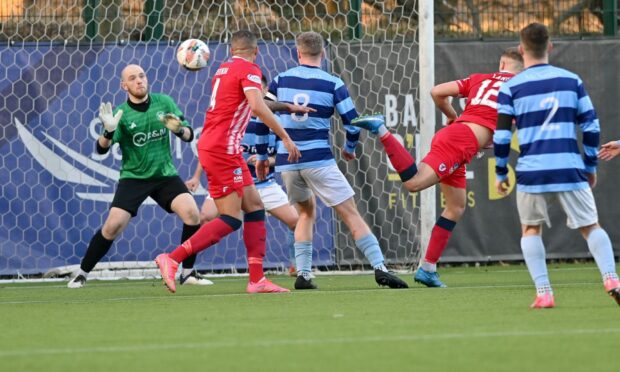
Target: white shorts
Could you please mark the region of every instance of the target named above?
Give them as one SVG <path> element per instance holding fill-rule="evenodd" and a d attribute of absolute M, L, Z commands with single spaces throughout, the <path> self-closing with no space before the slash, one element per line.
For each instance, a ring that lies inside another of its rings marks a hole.
<path fill-rule="evenodd" d="M 266 212 L 288 204 L 288 199 L 287 195 L 283 190 L 280 185 L 275 182 L 269 182 L 266 186 L 257 187 L 257 190 L 264 205 Z"/>
<path fill-rule="evenodd" d="M 285 184 L 287 191 L 290 203 L 302 202 L 310 199 L 313 193 L 321 199 L 325 205 L 332 207 L 342 203 L 355 195 L 355 193 L 342 173 L 336 165 L 288 171 L 282 172 L 282 178 Z"/>
<path fill-rule="evenodd" d="M 548 213 L 548 205 L 558 200 L 567 217 L 567 226 L 572 229 L 576 229 L 594 224 L 598 222 L 598 216 L 595 202 L 591 188 L 577 190 L 560 192 L 535 193 L 517 192 L 517 206 L 521 224 L 533 226 L 541 225 L 544 221 L 549 228 L 551 225 Z"/>

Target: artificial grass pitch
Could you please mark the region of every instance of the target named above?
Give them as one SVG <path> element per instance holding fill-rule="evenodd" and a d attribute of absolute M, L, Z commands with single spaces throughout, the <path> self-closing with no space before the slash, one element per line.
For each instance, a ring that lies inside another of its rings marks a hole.
<path fill-rule="evenodd" d="M 440 271 L 449 289 L 430 289 L 414 284 L 411 275 L 401 276 L 412 288 L 407 290 L 378 289 L 372 275 L 342 276 L 317 276 L 316 281 L 321 289 L 314 291 L 296 291 L 286 294 L 245 294 L 246 278 L 216 278 L 214 286 L 179 286 L 176 294 L 167 293 L 160 280 L 103 282 L 89 281 L 84 289 L 69 290 L 65 283 L 33 284 L 0 284 L 0 369 L 4 371 L 287 371 L 523 371 L 527 370 L 614 371 L 618 368 L 615 356 L 620 344 L 620 308 L 604 291 L 597 269 L 591 264 L 549 266 L 556 299 L 556 309 L 529 310 L 535 292 L 525 266 L 478 268 L 447 268 Z M 294 277 L 270 277 L 276 283 L 292 288 Z"/>

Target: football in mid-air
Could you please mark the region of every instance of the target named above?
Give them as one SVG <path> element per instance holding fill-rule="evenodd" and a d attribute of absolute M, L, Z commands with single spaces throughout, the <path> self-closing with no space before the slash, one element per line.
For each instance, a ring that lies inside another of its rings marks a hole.
<path fill-rule="evenodd" d="M 196 39 L 187 39 L 180 44 L 177 50 L 176 55 L 177 60 L 180 65 L 189 70 L 195 71 L 203 68 L 207 66 L 208 60 L 210 55 L 210 51 L 207 45 L 203 41 Z"/>

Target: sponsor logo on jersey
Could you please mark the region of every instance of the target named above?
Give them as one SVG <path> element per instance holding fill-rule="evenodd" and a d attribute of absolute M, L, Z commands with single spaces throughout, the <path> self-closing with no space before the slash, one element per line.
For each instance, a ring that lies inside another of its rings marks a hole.
<path fill-rule="evenodd" d="M 255 83 L 260 84 L 261 84 L 261 78 L 259 76 L 252 74 L 248 74 L 247 77 L 247 79 Z"/>
<path fill-rule="evenodd" d="M 241 167 L 240 167 L 233 170 L 233 182 L 236 183 L 241 183 L 243 180 L 243 172 Z"/>
<path fill-rule="evenodd" d="M 133 135 L 133 144 L 136 146 L 141 147 L 145 145 L 149 142 L 159 140 L 167 135 L 166 128 L 162 128 L 149 132 L 145 133 L 143 132 L 139 132 Z"/>
<path fill-rule="evenodd" d="M 458 169 L 460 165 L 457 161 L 457 163 L 453 163 L 455 164 L 451 167 L 450 172 L 451 173 L 452 173 L 457 169 Z"/>

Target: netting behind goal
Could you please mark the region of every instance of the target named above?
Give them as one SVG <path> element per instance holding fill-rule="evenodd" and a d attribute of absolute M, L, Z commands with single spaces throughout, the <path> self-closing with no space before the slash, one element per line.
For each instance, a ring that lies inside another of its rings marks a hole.
<path fill-rule="evenodd" d="M 0 6 L 0 126 L 0 241 L 0 275 L 37 274 L 58 267 L 79 264 L 91 237 L 104 222 L 118 177 L 121 155 L 116 144 L 109 154 L 96 155 L 94 143 L 102 127 L 96 112 L 102 100 L 118 105 L 127 98 L 119 85 L 120 70 L 128 63 L 139 63 L 147 73 L 151 91 L 169 94 L 176 100 L 199 135 L 210 96 L 210 79 L 218 65 L 228 57 L 230 36 L 235 30 L 249 28 L 261 38 L 258 63 L 269 78 L 297 64 L 293 37 L 299 32 L 309 30 L 320 32 L 326 39 L 326 69 L 346 80 L 359 113 L 385 112 L 389 124 L 413 153 L 418 142 L 418 15 L 415 2 L 264 1 L 208 1 L 119 0 L 99 1 L 58 0 L 22 1 Z M 333 140 L 340 168 L 353 185 L 359 210 L 379 239 L 389 264 L 403 268 L 411 267 L 419 256 L 420 197 L 404 192 L 378 141 L 363 133 L 357 160 L 347 163 L 338 157 L 344 136 L 339 119 L 334 120 Z M 182 223 L 176 216 L 168 215 L 149 199 L 112 247 L 100 266 L 112 267 L 121 262 L 128 267 L 148 266 L 156 254 L 179 244 Z M 314 244 L 314 263 L 319 266 L 340 269 L 353 269 L 369 264 L 355 247 L 347 228 L 335 218 L 331 210 L 319 203 Z M 246 269 L 245 250 L 238 232 L 198 256 L 197 268 L 214 271 L 234 271 Z M 176 44 L 189 37 L 205 40 L 212 51 L 209 68 L 194 73 L 180 69 L 174 58 Z M 289 264 L 285 226 L 270 216 L 268 223 L 266 268 L 286 268 Z M 172 137 L 173 157 L 182 178 L 190 178 L 196 163 L 196 141 L 189 145 Z M 202 188 L 194 194 L 200 206 L 206 191 Z"/>

